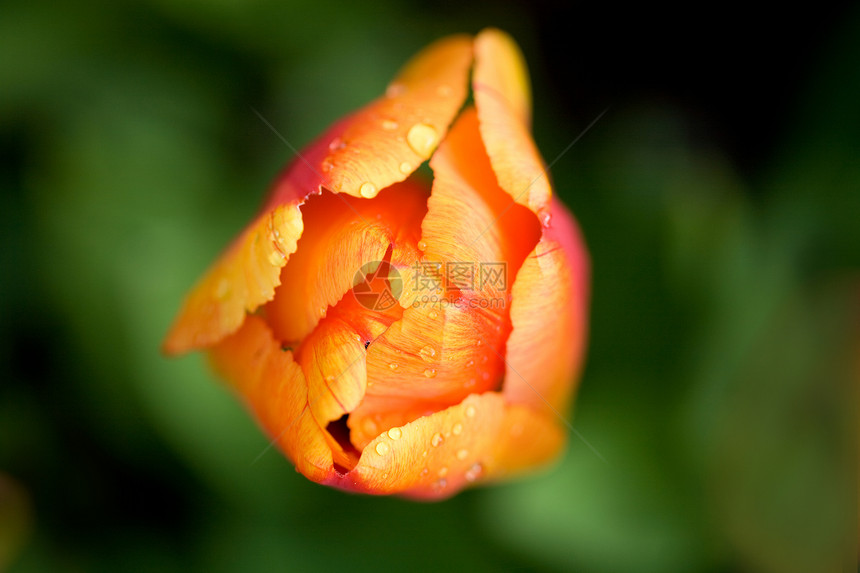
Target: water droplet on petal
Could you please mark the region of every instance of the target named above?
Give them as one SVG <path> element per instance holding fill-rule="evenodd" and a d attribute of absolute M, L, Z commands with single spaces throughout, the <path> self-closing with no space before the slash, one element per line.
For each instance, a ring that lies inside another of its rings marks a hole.
<path fill-rule="evenodd" d="M 462 433 L 463 428 L 462 424 L 458 422 L 452 427 L 452 432 L 454 435 L 458 435 Z"/>
<path fill-rule="evenodd" d="M 388 364 L 389 368 L 393 371 L 395 371 L 399 369 L 399 364 L 397 363 L 393 362 Z"/>
<path fill-rule="evenodd" d="M 468 405 L 465 411 L 465 415 L 470 418 L 475 416 L 476 412 L 476 408 L 472 405 Z"/>
<path fill-rule="evenodd" d="M 427 368 L 429 369 L 425 369 L 424 373 L 425 377 L 430 378 L 432 378 L 436 376 L 437 372 L 436 370 L 432 368 Z"/>
<path fill-rule="evenodd" d="M 215 295 L 217 299 L 222 300 L 227 297 L 230 291 L 230 284 L 227 279 L 222 277 L 219 281 L 216 287 Z"/>
<path fill-rule="evenodd" d="M 476 381 L 473 377 L 472 379 L 470 379 L 463 385 L 467 388 L 470 388 L 476 385 Z"/>
<path fill-rule="evenodd" d="M 391 98 L 397 97 L 403 94 L 406 90 L 406 86 L 402 84 L 398 83 L 391 83 L 386 89 L 386 97 Z"/>
<path fill-rule="evenodd" d="M 465 449 L 461 449 L 457 451 L 456 456 L 458 460 L 464 460 L 468 455 L 468 451 Z"/>
<path fill-rule="evenodd" d="M 322 161 L 321 165 L 321 169 L 323 173 L 329 173 L 333 168 L 333 161 L 329 158 L 327 158 Z"/>
<path fill-rule="evenodd" d="M 399 427 L 395 427 L 388 430 L 388 437 L 392 439 L 393 440 L 398 440 L 402 437 L 402 431 Z"/>
<path fill-rule="evenodd" d="M 425 467 L 425 468 L 422 469 L 421 474 L 423 476 L 427 476 L 425 475 L 429 474 L 429 469 Z"/>
<path fill-rule="evenodd" d="M 374 184 L 369 182 L 365 182 L 360 186 L 359 192 L 361 196 L 367 198 L 371 198 L 375 196 L 377 192 L 377 188 Z"/>
<path fill-rule="evenodd" d="M 545 228 L 549 228 L 551 225 L 551 219 L 552 217 L 550 212 L 542 209 L 538 211 L 538 215 L 541 225 Z"/>
<path fill-rule="evenodd" d="M 346 145 L 340 137 L 337 137 L 330 142 L 329 147 L 330 151 L 334 152 L 344 148 Z"/>
<path fill-rule="evenodd" d="M 474 366 L 474 360 L 471 359 L 467 361 L 466 366 L 468 368 Z"/>
<path fill-rule="evenodd" d="M 389 445 L 385 442 L 378 442 L 375 447 L 375 451 L 376 451 L 378 455 L 383 456 L 387 454 L 390 448 Z"/>
<path fill-rule="evenodd" d="M 424 251 L 427 249 L 427 245 L 426 241 L 420 240 L 417 244 L 417 248 L 422 251 Z"/>
<path fill-rule="evenodd" d="M 428 317 L 431 319 L 435 319 L 438 317 L 438 313 L 435 311 L 431 311 L 428 313 Z"/>
<path fill-rule="evenodd" d="M 437 432 L 438 433 L 434 434 L 431 440 L 431 445 L 435 447 L 439 446 L 443 441 L 444 439 L 441 433 Z"/>
<path fill-rule="evenodd" d="M 410 128 L 407 134 L 407 142 L 410 147 L 414 151 L 421 157 L 428 157 L 438 142 L 438 134 L 435 128 L 429 125 L 422 123 L 417 123 Z"/>
<path fill-rule="evenodd" d="M 402 174 L 408 174 L 413 170 L 412 165 L 408 162 L 403 161 L 399 166 L 399 169 Z"/>
<path fill-rule="evenodd" d="M 269 261 L 271 265 L 275 266 L 279 266 L 284 261 L 285 257 L 281 252 L 276 249 L 270 253 L 269 257 Z"/>
<path fill-rule="evenodd" d="M 443 478 L 435 482 L 434 486 L 439 489 L 443 489 L 448 486 L 447 485 L 447 480 Z"/>
<path fill-rule="evenodd" d="M 420 355 L 425 362 L 431 362 L 433 358 L 436 354 L 436 350 L 430 345 L 425 345 L 419 352 Z"/>
<path fill-rule="evenodd" d="M 382 125 L 383 129 L 390 131 L 397 129 L 398 125 L 399 124 L 395 121 L 390 119 L 385 119 L 387 120 L 383 120 Z"/>
<path fill-rule="evenodd" d="M 473 482 L 479 478 L 483 472 L 483 466 L 479 463 L 475 463 L 466 471 L 465 475 L 465 479 L 469 482 Z"/>
<path fill-rule="evenodd" d="M 444 466 L 438 470 L 438 476 L 440 477 L 444 477 L 446 476 L 448 472 L 448 468 Z"/>

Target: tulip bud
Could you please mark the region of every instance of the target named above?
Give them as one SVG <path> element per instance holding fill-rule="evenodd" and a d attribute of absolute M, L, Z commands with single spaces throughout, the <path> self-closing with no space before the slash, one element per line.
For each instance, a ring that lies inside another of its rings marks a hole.
<path fill-rule="evenodd" d="M 168 354 L 206 348 L 215 368 L 243 398 L 271 438 L 309 480 L 353 491 L 440 500 L 473 483 L 490 481 L 549 462 L 561 451 L 566 438 L 563 419 L 581 366 L 587 317 L 588 258 L 574 219 L 555 198 L 530 132 L 530 95 L 526 68 L 515 42 L 498 30 L 485 30 L 475 38 L 453 36 L 431 45 L 408 63 L 380 98 L 334 125 L 290 164 L 277 181 L 264 208 L 191 292 L 164 344 Z M 434 176 L 430 185 L 414 172 L 427 159 Z M 469 93 L 470 77 L 474 103 L 462 108 Z"/>

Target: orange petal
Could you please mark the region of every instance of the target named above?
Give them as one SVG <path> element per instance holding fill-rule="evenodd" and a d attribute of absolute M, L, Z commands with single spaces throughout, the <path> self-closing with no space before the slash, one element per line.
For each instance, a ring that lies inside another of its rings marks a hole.
<path fill-rule="evenodd" d="M 542 218 L 548 211 L 552 191 L 541 157 L 533 142 L 529 131 L 530 115 L 530 91 L 527 70 L 521 53 L 511 38 L 499 30 L 489 29 L 480 33 L 475 42 L 475 67 L 472 80 L 475 103 L 478 111 L 481 135 L 500 186 L 518 203 L 526 206 Z"/>
<path fill-rule="evenodd" d="M 294 360 L 291 352 L 283 350 L 261 318 L 250 315 L 238 331 L 220 342 L 209 351 L 210 359 L 217 370 L 243 397 L 266 432 L 293 462 L 301 473 L 315 481 L 323 481 L 333 470 L 332 453 L 324 432 L 309 412 L 307 383 L 300 367 Z"/>
<path fill-rule="evenodd" d="M 281 285 L 276 290 L 274 298 L 266 307 L 266 316 L 278 339 L 287 343 L 296 343 L 310 333 L 320 320 L 354 285 L 357 274 L 367 263 L 382 260 L 392 245 L 392 264 L 405 272 L 418 257 L 416 245 L 420 234 L 420 223 L 426 211 L 427 191 L 420 183 L 411 180 L 391 186 L 373 199 L 357 199 L 344 195 L 339 196 L 326 192 L 310 198 L 302 207 L 305 231 L 298 243 L 298 250 L 290 259 L 280 276 Z"/>
<path fill-rule="evenodd" d="M 279 284 L 279 275 L 288 258 L 297 249 L 297 242 L 303 228 L 298 201 L 280 206 L 258 217 L 217 261 L 188 296 L 163 345 L 165 352 L 175 354 L 210 345 L 238 329 L 247 312 L 251 312 L 274 295 L 274 287 Z"/>
<path fill-rule="evenodd" d="M 506 357 L 507 367 L 503 393 L 508 401 L 545 409 L 548 402 L 558 412 L 564 411 L 582 363 L 586 339 L 589 265 L 587 253 L 580 232 L 572 216 L 557 200 L 553 200 L 548 225 L 541 240 L 521 267 L 514 283 L 511 310 L 512 331 L 508 340 Z"/>
<path fill-rule="evenodd" d="M 508 334 L 507 308 L 509 300 L 508 277 L 512 277 L 539 237 L 539 225 L 531 212 L 512 203 L 496 182 L 481 142 L 474 110 L 470 108 L 462 114 L 431 161 L 435 176 L 427 214 L 422 224 L 423 260 L 407 282 L 413 293 L 403 298 L 413 304 L 404 311 L 402 320 L 392 325 L 368 350 L 368 395 L 411 397 L 417 400 L 451 404 L 459 402 L 468 394 L 498 388 L 504 369 L 504 342 Z M 457 267 L 466 270 L 466 276 L 453 274 Z M 440 273 L 437 284 L 432 273 L 437 267 Z M 366 415 L 360 406 L 356 419 Z"/>
<path fill-rule="evenodd" d="M 468 90 L 468 76 L 473 57 L 472 40 L 465 36 L 453 36 L 438 41 L 421 52 L 408 63 L 389 86 L 385 95 L 335 125 L 313 146 L 314 150 L 327 149 L 325 153 L 306 154 L 303 168 L 309 180 L 316 178 L 318 185 L 304 183 L 303 187 L 324 187 L 334 192 L 369 198 L 396 182 L 403 181 L 424 161 L 429 157 L 446 134 L 448 127 L 463 104 Z M 273 204 L 281 203 L 281 196 L 291 197 L 296 193 L 285 180 L 285 187 L 276 187 L 272 200 Z"/>
<path fill-rule="evenodd" d="M 239 328 L 245 314 L 272 298 L 280 270 L 294 251 L 303 227 L 298 207 L 309 196 L 325 188 L 359 197 L 373 197 L 382 189 L 407 178 L 435 149 L 465 99 L 468 87 L 468 75 L 473 53 L 471 39 L 458 36 L 440 40 L 420 53 L 408 63 L 389 87 L 386 95 L 337 123 L 296 158 L 278 179 L 262 214 L 217 262 L 191 293 L 163 345 L 167 353 L 178 353 L 212 344 Z"/>
<path fill-rule="evenodd" d="M 507 404 L 501 395 L 491 392 L 480 395 L 471 395 L 458 405 L 389 430 L 372 441 L 364 450 L 356 467 L 345 475 L 331 475 L 324 483 L 345 489 L 375 494 L 402 493 L 413 498 L 436 499 L 448 497 L 468 485 L 508 475 L 549 461 L 559 452 L 565 440 L 565 434 L 551 416 L 544 416 L 527 407 Z"/>
<path fill-rule="evenodd" d="M 404 425 L 423 416 L 427 416 L 445 409 L 451 405 L 450 403 L 419 400 L 409 396 L 386 396 L 366 395 L 359 408 L 348 417 L 348 426 L 350 430 L 350 441 L 359 451 L 363 450 L 369 443 L 383 432 L 393 427 Z"/>

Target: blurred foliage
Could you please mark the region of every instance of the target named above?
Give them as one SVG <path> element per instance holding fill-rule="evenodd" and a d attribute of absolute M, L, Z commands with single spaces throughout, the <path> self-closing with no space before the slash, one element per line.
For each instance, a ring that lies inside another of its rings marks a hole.
<path fill-rule="evenodd" d="M 492 14 L 470 1 L 444 13 L 433 3 L 390 0 L 374 3 L 239 1 L 46 2 L 5 2 L 0 29 L 0 238 L 0 300 L 3 383 L 0 387 L 0 566 L 15 571 L 170 571 L 369 570 L 724 571 L 830 571 L 857 558 L 857 501 L 856 350 L 860 344 L 860 77 L 860 12 L 843 10 L 807 35 L 805 59 L 777 63 L 789 71 L 768 95 L 748 89 L 762 122 L 736 98 L 721 109 L 715 100 L 743 91 L 754 74 L 713 78 L 707 64 L 758 61 L 756 53 L 720 46 L 701 66 L 648 69 L 643 54 L 668 54 L 695 34 L 683 29 L 649 53 L 660 13 L 623 28 L 636 64 L 616 76 L 652 79 L 633 89 L 604 83 L 618 68 L 576 76 L 582 61 L 619 62 L 578 48 L 553 3 L 500 4 Z M 551 168 L 557 189 L 579 219 L 591 249 L 594 275 L 590 355 L 576 406 L 576 427 L 608 461 L 604 463 L 575 437 L 559 467 L 530 480 L 468 492 L 439 505 L 351 496 L 308 483 L 268 444 L 244 410 L 212 376 L 198 355 L 168 362 L 157 353 L 161 339 L 185 291 L 253 212 L 289 152 L 252 111 L 256 108 L 298 148 L 336 119 L 379 94 L 398 66 L 427 42 L 447 33 L 478 30 L 489 23 L 508 30 L 522 43 L 535 78 L 536 140 L 550 162 L 605 106 L 611 111 Z M 767 43 L 766 31 L 752 27 L 749 36 Z M 747 123 L 718 124 L 734 112 Z"/>

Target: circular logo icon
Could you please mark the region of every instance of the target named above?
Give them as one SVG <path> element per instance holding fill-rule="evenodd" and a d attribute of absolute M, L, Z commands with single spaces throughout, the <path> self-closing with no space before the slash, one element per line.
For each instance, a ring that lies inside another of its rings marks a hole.
<path fill-rule="evenodd" d="M 365 308 L 376 311 L 385 311 L 397 304 L 403 288 L 402 278 L 399 271 L 387 261 L 371 261 L 363 265 L 354 275 L 352 292 L 359 304 Z"/>

